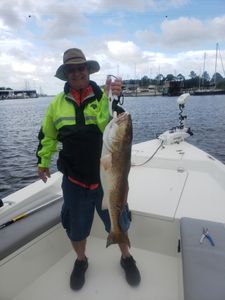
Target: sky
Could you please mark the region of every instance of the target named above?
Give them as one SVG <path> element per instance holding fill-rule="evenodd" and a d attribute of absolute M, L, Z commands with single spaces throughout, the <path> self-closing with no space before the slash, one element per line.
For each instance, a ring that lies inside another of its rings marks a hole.
<path fill-rule="evenodd" d="M 225 0 L 87 0 L 0 0 L 0 87 L 9 87 L 13 89 L 33 89 L 48 94 L 58 94 L 63 88 L 64 82 L 54 76 L 57 69 L 62 63 L 64 51 L 73 47 L 82 49 L 88 59 L 97 60 L 102 68 L 98 73 L 91 75 L 91 79 L 100 84 L 104 83 L 108 74 L 119 76 L 123 79 L 140 79 L 146 75 L 150 78 L 154 78 L 160 73 L 164 75 L 170 74 L 177 75 L 181 73 L 188 79 L 192 70 L 199 76 L 205 70 L 212 76 L 216 69 L 224 78 L 225 56 Z M 217 64 L 215 68 L 217 42 L 219 46 Z"/>

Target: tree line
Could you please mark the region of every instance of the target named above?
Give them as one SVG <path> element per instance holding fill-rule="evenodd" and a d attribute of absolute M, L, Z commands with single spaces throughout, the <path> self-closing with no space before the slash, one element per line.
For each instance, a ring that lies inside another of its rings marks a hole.
<path fill-rule="evenodd" d="M 209 88 L 213 86 L 217 88 L 224 89 L 225 89 L 225 78 L 219 73 L 218 72 L 214 73 L 212 77 L 210 77 L 207 71 L 204 71 L 202 75 L 201 76 L 197 75 L 194 71 L 191 71 L 187 79 L 181 73 L 176 76 L 172 74 L 168 74 L 165 76 L 162 74 L 158 74 L 154 79 L 150 78 L 146 75 L 144 76 L 140 79 L 135 79 L 123 80 L 124 85 L 125 84 L 134 85 L 145 88 L 149 87 L 151 85 L 164 85 L 165 81 L 178 81 L 181 83 L 182 87 L 186 89 L 199 88 L 199 87 L 204 88 Z"/>

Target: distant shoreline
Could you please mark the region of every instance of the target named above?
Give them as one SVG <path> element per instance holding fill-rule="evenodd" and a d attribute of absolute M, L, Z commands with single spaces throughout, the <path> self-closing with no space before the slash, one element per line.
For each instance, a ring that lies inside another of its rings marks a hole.
<path fill-rule="evenodd" d="M 168 94 L 161 92 L 155 92 L 157 93 L 151 92 L 128 92 L 130 93 L 123 92 L 124 97 L 146 97 L 144 96 L 151 97 L 161 96 L 174 97 L 179 96 L 183 94 L 184 93 L 190 93 L 191 96 L 199 96 L 218 95 L 223 95 L 225 94 L 225 90 L 221 89 L 212 89 L 210 90 L 196 90 L 182 91 L 172 94 Z"/>
<path fill-rule="evenodd" d="M 160 92 L 133 92 L 129 93 L 123 92 L 124 97 L 138 97 L 151 96 L 155 97 L 156 96 L 160 96 L 164 95 Z"/>

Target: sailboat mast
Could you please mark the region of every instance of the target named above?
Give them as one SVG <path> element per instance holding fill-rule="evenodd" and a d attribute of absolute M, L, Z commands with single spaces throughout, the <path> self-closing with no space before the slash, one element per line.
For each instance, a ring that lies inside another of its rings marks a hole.
<path fill-rule="evenodd" d="M 215 67 L 215 71 L 214 75 L 215 73 L 214 82 L 216 88 L 216 78 L 217 80 L 216 76 L 217 78 L 216 72 L 217 74 L 217 67 L 218 53 L 219 44 L 217 42 L 216 45 L 216 54 Z"/>
<path fill-rule="evenodd" d="M 204 59 L 203 68 L 202 79 L 202 83 L 204 89 L 205 83 L 205 68 L 206 56 L 206 52 L 204 52 Z"/>

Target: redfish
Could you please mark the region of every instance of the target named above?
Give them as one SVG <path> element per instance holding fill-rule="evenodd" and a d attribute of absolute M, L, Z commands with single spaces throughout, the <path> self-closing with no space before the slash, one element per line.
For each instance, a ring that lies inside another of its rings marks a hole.
<path fill-rule="evenodd" d="M 113 118 L 106 127 L 103 136 L 103 144 L 100 167 L 101 181 L 104 193 L 102 208 L 108 208 L 111 222 L 111 230 L 108 236 L 106 247 L 112 244 L 119 243 L 117 244 L 126 243 L 130 248 L 130 242 L 127 233 L 122 230 L 119 221 L 121 214 L 127 202 L 128 190 L 128 179 L 131 163 L 132 132 L 132 124 L 131 115 L 127 111 Z"/>

